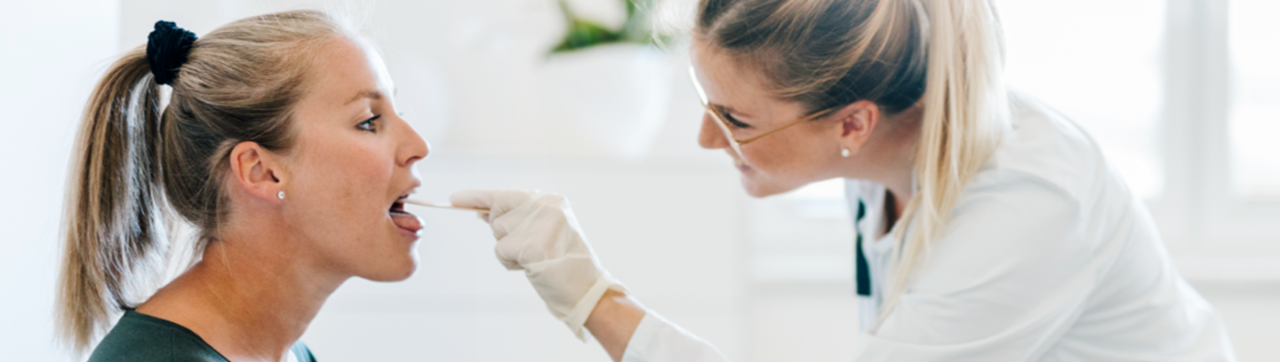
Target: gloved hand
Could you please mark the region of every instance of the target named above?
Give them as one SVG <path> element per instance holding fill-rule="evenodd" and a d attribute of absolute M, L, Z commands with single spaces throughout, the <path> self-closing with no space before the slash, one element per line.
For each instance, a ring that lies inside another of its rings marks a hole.
<path fill-rule="evenodd" d="M 565 323 L 578 338 L 584 340 L 582 326 L 604 293 L 610 289 L 625 293 L 626 289 L 611 277 L 599 264 L 574 216 L 567 200 L 560 195 L 516 190 L 471 190 L 454 193 L 450 198 L 452 205 L 489 209 L 487 215 L 481 214 L 490 224 L 497 239 L 495 251 L 499 260 L 509 270 L 524 270 L 527 277 L 554 316 Z"/>

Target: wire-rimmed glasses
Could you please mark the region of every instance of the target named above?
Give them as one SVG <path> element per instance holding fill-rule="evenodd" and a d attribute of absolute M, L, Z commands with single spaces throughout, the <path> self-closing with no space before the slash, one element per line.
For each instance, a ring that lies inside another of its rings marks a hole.
<path fill-rule="evenodd" d="M 697 78 L 693 67 L 689 66 L 689 73 L 693 84 L 700 97 L 703 106 L 706 113 L 711 115 L 716 122 L 715 122 L 722 131 L 731 148 L 740 159 L 744 158 L 740 147 L 744 145 L 798 124 L 825 116 L 831 113 L 836 108 L 830 108 L 815 112 L 811 114 L 777 128 L 749 138 L 740 140 L 736 138 L 731 129 L 732 125 L 710 104 L 705 92 Z"/>

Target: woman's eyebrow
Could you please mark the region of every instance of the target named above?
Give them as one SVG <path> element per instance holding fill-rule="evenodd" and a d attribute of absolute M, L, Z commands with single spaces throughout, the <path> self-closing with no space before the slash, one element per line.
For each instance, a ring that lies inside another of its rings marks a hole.
<path fill-rule="evenodd" d="M 363 98 L 367 98 L 375 100 L 379 100 L 383 99 L 383 95 L 380 91 L 376 90 L 364 90 L 359 92 L 352 98 L 343 105 L 348 105 L 354 102 Z"/>

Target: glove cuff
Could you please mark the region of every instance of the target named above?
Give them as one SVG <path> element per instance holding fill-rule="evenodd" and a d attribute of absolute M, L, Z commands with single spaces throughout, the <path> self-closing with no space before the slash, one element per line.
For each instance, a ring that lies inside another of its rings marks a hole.
<path fill-rule="evenodd" d="M 589 316 L 605 293 L 610 290 L 627 293 L 627 288 L 606 274 L 599 277 L 593 285 L 583 297 L 578 301 L 570 312 L 562 320 L 570 329 L 579 340 L 586 342 L 583 330 L 584 325 Z"/>

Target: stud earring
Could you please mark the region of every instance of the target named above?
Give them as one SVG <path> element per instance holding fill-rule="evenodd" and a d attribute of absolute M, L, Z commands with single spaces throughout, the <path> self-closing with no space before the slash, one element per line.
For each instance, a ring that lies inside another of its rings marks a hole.
<path fill-rule="evenodd" d="M 850 155 L 851 154 L 849 149 L 847 148 L 842 148 L 841 152 L 841 156 L 845 158 L 849 157 Z"/>
<path fill-rule="evenodd" d="M 284 191 L 279 191 L 277 194 L 278 199 L 282 200 L 285 198 L 285 194 Z"/>

